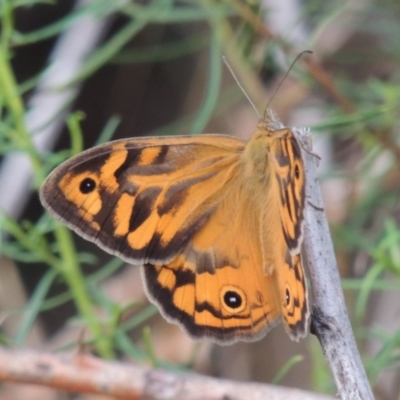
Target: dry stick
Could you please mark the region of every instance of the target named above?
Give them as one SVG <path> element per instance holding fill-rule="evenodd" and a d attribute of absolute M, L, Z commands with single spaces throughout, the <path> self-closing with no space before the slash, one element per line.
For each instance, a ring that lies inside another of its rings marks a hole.
<path fill-rule="evenodd" d="M 306 191 L 308 202 L 306 209 L 306 221 L 304 243 L 305 254 L 308 261 L 312 298 L 312 313 L 311 332 L 317 336 L 321 344 L 322 349 L 329 364 L 335 380 L 340 398 L 344 400 L 370 400 L 374 399 L 354 338 L 345 303 L 328 224 L 325 213 L 322 207 L 323 203 L 320 187 L 317 176 L 316 167 L 317 159 L 311 154 L 304 152 L 304 157 L 306 165 L 306 176 L 307 186 Z M 304 142 L 305 136 L 299 138 Z"/>
<path fill-rule="evenodd" d="M 150 400 L 154 399 L 195 400 L 222 400 L 226 399 L 245 400 L 258 400 L 262 399 L 275 400 L 334 400 L 333 398 L 300 390 L 256 383 L 246 383 L 214 378 L 193 374 L 176 373 L 120 363 L 101 360 L 86 354 L 46 354 L 42 352 L 23 350 L 11 350 L 0 348 L 0 381 L 39 384 L 56 389 L 84 393 L 94 393 L 112 396 L 117 399 L 143 399 Z"/>

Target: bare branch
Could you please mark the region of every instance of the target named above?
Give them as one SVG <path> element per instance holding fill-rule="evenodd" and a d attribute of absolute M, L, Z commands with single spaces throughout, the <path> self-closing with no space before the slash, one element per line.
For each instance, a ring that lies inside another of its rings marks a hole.
<path fill-rule="evenodd" d="M 8 350 L 0 347 L 0 380 L 9 382 L 30 383 L 42 385 L 56 389 L 82 393 L 93 393 L 109 395 L 121 399 L 161 399 L 188 400 L 192 399 L 213 400 L 233 399 L 238 400 L 254 400 L 259 399 L 280 400 L 284 399 L 309 400 L 333 400 L 333 398 L 314 394 L 300 390 L 255 383 L 243 383 L 219 379 L 193 374 L 174 373 L 140 366 L 102 360 L 86 354 L 61 354 L 57 355 L 27 350 Z"/>
<path fill-rule="evenodd" d="M 353 334 L 345 304 L 328 224 L 324 210 L 322 197 L 316 170 L 316 158 L 311 154 L 304 152 L 306 163 L 306 172 L 308 205 L 306 209 L 306 220 L 304 244 L 305 254 L 308 261 L 313 306 L 312 315 L 311 332 L 317 336 L 321 344 L 323 351 L 332 371 L 341 399 L 362 400 L 374 399 L 356 344 Z"/>

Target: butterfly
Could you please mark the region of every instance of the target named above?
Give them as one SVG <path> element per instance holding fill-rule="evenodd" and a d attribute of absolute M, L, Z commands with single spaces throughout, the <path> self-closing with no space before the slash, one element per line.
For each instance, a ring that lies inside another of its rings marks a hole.
<path fill-rule="evenodd" d="M 50 174 L 41 188 L 40 197 L 43 205 L 50 213 L 81 236 L 129 263 L 141 266 L 146 293 L 167 320 L 179 324 L 194 338 L 208 338 L 221 344 L 261 339 L 281 318 L 291 339 L 296 340 L 306 335 L 309 315 L 306 281 L 301 256 L 305 207 L 305 176 L 302 148 L 294 130 L 284 127 L 272 113 L 262 118 L 251 138 L 246 142 L 226 135 L 208 134 L 196 136 L 146 137 L 117 140 L 86 150 L 63 163 Z"/>

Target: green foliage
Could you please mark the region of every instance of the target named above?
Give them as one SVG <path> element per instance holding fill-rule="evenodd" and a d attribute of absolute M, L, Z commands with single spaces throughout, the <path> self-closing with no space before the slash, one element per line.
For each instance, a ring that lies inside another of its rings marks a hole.
<path fill-rule="evenodd" d="M 88 56 L 76 75 L 59 90 L 69 88 L 85 82 L 108 64 L 162 63 L 190 55 L 205 54 L 208 72 L 200 106 L 195 113 L 190 113 L 150 133 L 158 135 L 184 130 L 192 134 L 202 133 L 213 116 L 220 115 L 243 96 L 235 83 L 221 84 L 224 68 L 221 56 L 225 54 L 244 86 L 256 103 L 262 99 L 266 102 L 257 73 L 272 67 L 265 62 L 276 59 L 275 54 L 280 51 L 286 60 L 292 60 L 299 50 L 285 38 L 268 36 L 253 20 L 259 10 L 259 3 L 234 0 L 216 1 L 209 0 L 176 2 L 171 0 L 156 0 L 140 3 L 126 1 L 110 2 L 99 0 L 88 2 L 53 23 L 29 32 L 19 32 L 15 25 L 15 15 L 21 9 L 42 5 L 53 6 L 56 1 L 6 0 L 0 3 L 1 30 L 0 45 L 0 156 L 21 152 L 29 158 L 33 174 L 32 187 L 36 192 L 51 169 L 84 148 L 84 135 L 81 126 L 84 115 L 80 112 L 71 112 L 66 121 L 70 144 L 67 149 L 47 154 L 40 153 L 33 144 L 34 133 L 27 130 L 25 119 L 27 111 L 25 101 L 26 93 L 36 86 L 45 70 L 23 82 L 18 82 L 13 67 L 13 58 L 19 49 L 55 38 L 86 17 L 105 18 L 123 17 L 125 21 Z M 377 56 L 369 46 L 367 51 L 350 44 L 332 55 L 330 60 L 336 67 L 328 69 L 335 89 L 350 101 L 354 108 L 350 113 L 327 87 L 318 83 L 318 77 L 306 72 L 305 66 L 295 66 L 293 78 L 327 99 L 321 107 L 326 113 L 326 120 L 311 127 L 316 136 L 329 137 L 336 147 L 343 149 L 349 143 L 355 154 L 335 154 L 330 170 L 324 173 L 323 180 L 340 179 L 350 186 L 342 218 L 332 223 L 338 258 L 346 260 L 341 267 L 348 277 L 356 274 L 352 267 L 359 258 L 364 259 L 361 276 L 343 280 L 361 350 L 366 340 L 371 338 L 379 343 L 379 353 L 365 358 L 367 371 L 374 382 L 387 369 L 399 369 L 400 353 L 400 329 L 388 333 L 376 325 L 366 326 L 371 295 L 400 290 L 400 265 L 399 190 L 398 172 L 400 159 L 399 118 L 400 89 L 398 72 L 390 70 L 385 78 L 377 77 L 371 64 L 379 57 L 396 63 L 400 56 L 398 21 L 391 17 L 382 25 L 382 17 L 399 11 L 396 3 L 386 2 L 386 10 L 374 3 L 364 10 L 369 24 L 360 24 L 354 31 L 359 35 L 367 33 L 376 37 L 380 52 Z M 15 337 L 1 336 L 1 343 L 13 346 L 23 346 L 37 318 L 44 312 L 72 301 L 78 312 L 74 322 L 85 327 L 93 338 L 90 343 L 103 358 L 114 358 L 121 352 L 137 360 L 149 360 L 155 366 L 171 366 L 157 358 L 147 328 L 137 343 L 129 337 L 132 330 L 140 328 L 156 313 L 154 306 L 142 307 L 138 304 L 120 305 L 110 300 L 103 292 L 100 283 L 122 268 L 122 261 L 114 259 L 104 263 L 88 252 L 78 252 L 71 232 L 44 213 L 38 220 L 26 218 L 20 221 L 3 214 L 0 223 L 2 233 L 0 249 L 2 255 L 24 264 L 24 268 L 34 268 L 39 262 L 47 266 L 47 271 L 41 278 L 23 309 L 9 310 L 6 316 L 21 315 L 21 321 Z M 317 43 L 325 28 L 347 12 L 346 2 L 334 1 L 323 5 L 313 0 L 305 1 L 302 16 L 311 22 L 309 45 Z M 181 39 L 140 48 L 130 45 L 150 25 L 202 24 L 207 28 Z M 332 392 L 333 385 L 320 353 L 312 346 L 313 369 L 312 374 L 314 389 Z M 121 122 L 119 117 L 112 115 L 98 136 L 97 144 L 110 140 Z M 302 358 L 294 357 L 282 369 L 275 379 L 279 379 Z M 61 282 L 65 285 L 65 292 L 51 296 L 51 288 Z M 83 267 L 96 265 L 98 272 L 83 274 Z M 275 63 L 272 73 L 276 75 L 284 69 Z M 363 78 L 351 69 L 365 69 Z M 100 308 L 102 316 L 100 321 L 96 316 Z M 131 317 L 122 319 L 128 312 Z"/>

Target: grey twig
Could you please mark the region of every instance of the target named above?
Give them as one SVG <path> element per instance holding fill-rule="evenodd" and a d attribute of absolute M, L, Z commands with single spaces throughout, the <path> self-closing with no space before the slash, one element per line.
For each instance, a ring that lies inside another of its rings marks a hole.
<path fill-rule="evenodd" d="M 356 344 L 347 312 L 328 224 L 324 210 L 322 196 L 317 176 L 317 159 L 314 155 L 304 152 L 307 186 L 306 191 L 308 203 L 306 209 L 306 221 L 304 243 L 305 254 L 308 261 L 312 300 L 311 332 L 317 336 L 319 340 L 334 377 L 341 400 L 367 400 L 374 399 Z"/>

